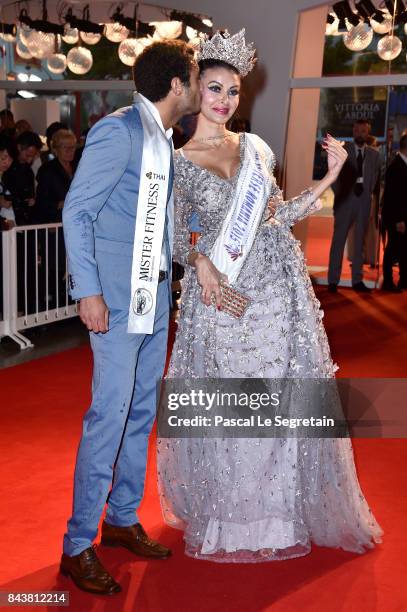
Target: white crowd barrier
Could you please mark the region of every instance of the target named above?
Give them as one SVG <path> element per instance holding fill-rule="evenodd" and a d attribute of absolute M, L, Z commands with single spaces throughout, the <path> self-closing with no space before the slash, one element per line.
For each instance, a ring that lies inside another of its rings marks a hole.
<path fill-rule="evenodd" d="M 18 343 L 21 349 L 32 347 L 32 343 L 22 332 L 26 329 L 77 316 L 77 305 L 70 298 L 68 292 L 68 275 L 61 223 L 54 223 L 16 227 L 8 231 L 1 232 L 2 246 L 2 279 L 3 297 L 0 307 L 0 338 L 8 336 Z"/>

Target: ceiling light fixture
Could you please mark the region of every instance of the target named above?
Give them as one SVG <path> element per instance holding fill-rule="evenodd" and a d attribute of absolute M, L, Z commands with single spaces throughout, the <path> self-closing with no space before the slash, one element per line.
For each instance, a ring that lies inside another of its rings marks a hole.
<path fill-rule="evenodd" d="M 338 29 L 339 32 L 346 32 L 349 28 L 349 24 L 355 26 L 359 25 L 360 17 L 352 11 L 347 1 L 345 0 L 340 1 L 342 2 L 338 2 L 333 5 L 333 11 L 337 16 L 339 20 Z"/>
<path fill-rule="evenodd" d="M 43 0 L 42 15 L 42 20 L 32 20 L 25 9 L 21 9 L 19 16 L 19 21 L 30 29 L 34 30 L 48 34 L 58 34 L 62 35 L 64 32 L 64 26 L 60 24 L 54 24 L 48 21 L 48 15 L 47 11 L 46 0 Z"/>
<path fill-rule="evenodd" d="M 76 17 L 73 13 L 72 8 L 70 8 L 65 16 L 65 20 L 71 28 L 75 28 L 79 31 L 89 33 L 99 34 L 103 34 L 104 30 L 104 25 L 92 22 L 88 19 L 80 19 Z M 84 9 L 84 13 L 85 14 L 90 14 L 85 12 L 89 8 L 88 4 Z"/>
<path fill-rule="evenodd" d="M 183 21 L 184 25 L 189 27 L 202 33 L 210 35 L 212 34 L 212 21 L 207 19 L 202 19 L 192 14 L 175 10 L 170 12 L 170 19 L 174 21 Z M 211 23 L 211 25 L 207 24 Z"/>

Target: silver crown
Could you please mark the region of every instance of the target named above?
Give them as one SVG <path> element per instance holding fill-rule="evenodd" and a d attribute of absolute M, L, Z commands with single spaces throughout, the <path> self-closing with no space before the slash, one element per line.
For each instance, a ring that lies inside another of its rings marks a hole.
<path fill-rule="evenodd" d="M 246 45 L 245 38 L 245 30 L 244 28 L 231 37 L 227 29 L 222 33 L 216 32 L 211 39 L 206 39 L 201 41 L 197 57 L 198 61 L 202 60 L 213 59 L 223 61 L 231 65 L 236 68 L 242 77 L 246 76 L 254 67 L 256 60 L 254 57 L 256 51 L 253 47 L 253 42 Z"/>

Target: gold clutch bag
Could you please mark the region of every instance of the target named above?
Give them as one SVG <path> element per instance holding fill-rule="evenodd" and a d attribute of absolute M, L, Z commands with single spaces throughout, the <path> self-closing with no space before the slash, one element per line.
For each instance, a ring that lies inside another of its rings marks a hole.
<path fill-rule="evenodd" d="M 239 292 L 226 283 L 221 282 L 221 292 L 222 296 L 220 309 L 224 312 L 236 318 L 242 318 L 246 311 L 251 301 L 249 297 Z"/>

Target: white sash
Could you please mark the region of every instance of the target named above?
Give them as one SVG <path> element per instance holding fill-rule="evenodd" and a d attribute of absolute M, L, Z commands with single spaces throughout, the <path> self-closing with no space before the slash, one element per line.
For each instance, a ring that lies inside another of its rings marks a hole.
<path fill-rule="evenodd" d="M 170 145 L 162 129 L 149 109 L 140 96 L 136 94 L 135 99 L 142 123 L 144 137 L 136 220 L 133 253 L 131 284 L 131 298 L 128 321 L 128 333 L 153 334 L 156 306 L 157 290 L 167 204 L 170 165 L 172 152 Z"/>
<path fill-rule="evenodd" d="M 234 196 L 220 232 L 211 251 L 210 258 L 218 270 L 227 275 L 229 283 L 233 283 L 237 278 L 245 260 L 251 248 L 264 211 L 265 203 L 269 199 L 272 188 L 272 178 L 266 164 L 266 146 L 260 138 L 252 134 L 246 134 L 246 151 Z"/>

